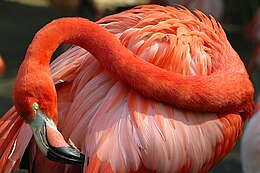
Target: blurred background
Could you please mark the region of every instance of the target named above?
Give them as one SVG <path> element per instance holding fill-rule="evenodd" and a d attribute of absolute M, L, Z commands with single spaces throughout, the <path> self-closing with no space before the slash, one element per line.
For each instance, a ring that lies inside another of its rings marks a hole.
<path fill-rule="evenodd" d="M 13 105 L 11 97 L 13 83 L 20 65 L 24 57 L 26 50 L 34 35 L 40 28 L 52 20 L 56 18 L 67 16 L 80 16 L 95 21 L 106 15 L 116 13 L 140 4 L 155 3 L 165 5 L 174 5 L 174 3 L 179 3 L 191 9 L 196 8 L 214 16 L 222 25 L 232 46 L 236 50 L 247 67 L 255 87 L 256 95 L 260 90 L 260 1 L 258 0 L 179 0 L 1 0 L 0 3 L 0 88 L 0 118 Z M 228 172 L 241 173 L 240 154 L 240 142 L 238 142 L 230 154 L 210 172 L 215 173 L 220 172 L 224 173 Z M 59 49 L 55 52 L 54 57 L 61 53 L 63 49 Z"/>

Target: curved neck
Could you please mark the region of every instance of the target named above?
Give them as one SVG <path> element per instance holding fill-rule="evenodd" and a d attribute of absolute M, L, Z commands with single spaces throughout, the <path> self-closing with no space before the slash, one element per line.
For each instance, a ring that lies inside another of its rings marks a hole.
<path fill-rule="evenodd" d="M 147 97 L 168 103 L 174 106 L 190 110 L 198 111 L 221 112 L 233 112 L 238 113 L 251 114 L 253 107 L 253 88 L 251 83 L 245 70 L 241 73 L 229 68 L 221 70 L 215 74 L 209 76 L 199 77 L 185 77 L 159 68 L 154 65 L 149 63 L 138 57 L 122 45 L 116 37 L 100 26 L 88 20 L 80 18 L 64 18 L 55 20 L 47 25 L 37 33 L 27 52 L 25 61 L 28 61 L 33 69 L 36 63 L 49 68 L 50 59 L 56 48 L 61 44 L 71 44 L 80 46 L 88 51 L 98 60 L 100 64 L 121 81 L 130 87 L 136 90 Z"/>

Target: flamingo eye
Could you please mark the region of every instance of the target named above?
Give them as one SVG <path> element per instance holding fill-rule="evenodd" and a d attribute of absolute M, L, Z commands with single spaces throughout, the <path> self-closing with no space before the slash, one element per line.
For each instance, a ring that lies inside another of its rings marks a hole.
<path fill-rule="evenodd" d="M 36 102 L 34 102 L 32 106 L 33 111 L 36 112 L 39 108 L 39 104 Z"/>

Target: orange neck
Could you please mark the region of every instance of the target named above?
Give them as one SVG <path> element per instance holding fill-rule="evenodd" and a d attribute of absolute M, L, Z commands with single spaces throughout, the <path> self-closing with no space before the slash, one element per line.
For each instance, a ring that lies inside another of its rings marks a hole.
<path fill-rule="evenodd" d="M 28 50 L 25 61 L 27 65 L 33 69 L 37 68 L 35 64 L 45 67 L 49 69 L 50 58 L 57 47 L 61 44 L 70 44 L 77 45 L 87 50 L 98 60 L 101 65 L 117 78 L 128 86 L 136 90 L 147 97 L 168 103 L 174 106 L 190 110 L 198 111 L 221 112 L 231 112 L 244 114 L 248 116 L 253 111 L 253 95 L 254 91 L 245 69 L 238 69 L 241 71 L 232 68 L 233 64 L 223 66 L 223 68 L 208 76 L 198 77 L 189 77 L 167 71 L 145 61 L 138 57 L 122 45 L 116 37 L 100 26 L 85 19 L 79 18 L 63 18 L 54 21 L 47 25 L 37 33 L 33 41 Z"/>

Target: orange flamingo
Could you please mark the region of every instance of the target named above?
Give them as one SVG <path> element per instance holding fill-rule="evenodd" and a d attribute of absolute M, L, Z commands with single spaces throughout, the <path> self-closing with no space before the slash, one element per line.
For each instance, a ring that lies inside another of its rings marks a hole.
<path fill-rule="evenodd" d="M 28 169 L 32 172 L 178 172 L 206 172 L 223 159 L 230 151 L 241 134 L 243 121 L 250 117 L 254 106 L 253 99 L 254 90 L 243 63 L 230 45 L 220 24 L 197 10 L 193 15 L 188 9 L 147 5 L 100 19 L 97 24 L 81 18 L 64 18 L 53 21 L 38 31 L 28 49 L 24 60 L 21 66 L 14 86 L 13 95 L 14 106 L 3 117 L 0 121 L 0 172 L 7 172 L 18 169 L 26 148 L 29 147 L 30 165 Z M 76 45 L 60 56 L 49 66 L 51 55 L 58 46 L 65 43 Z"/>

